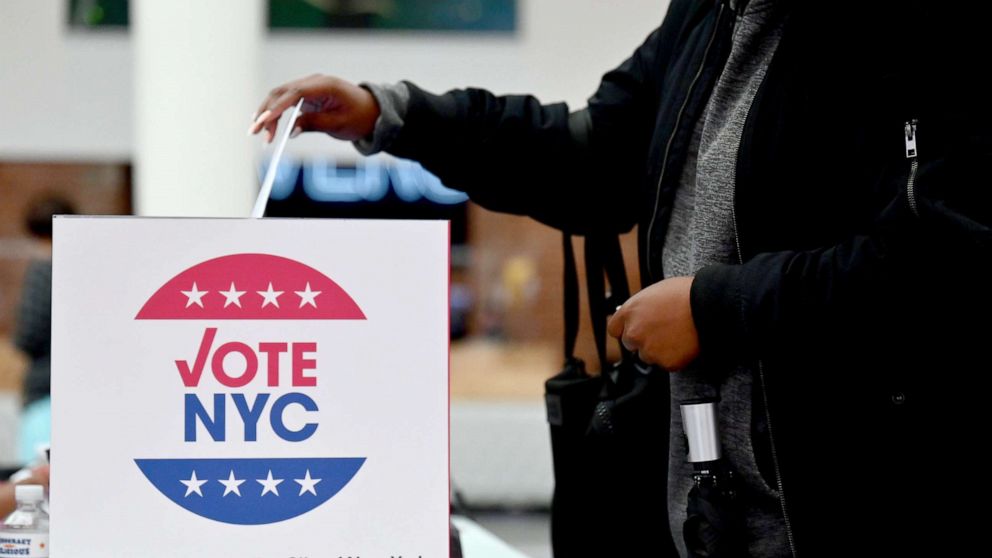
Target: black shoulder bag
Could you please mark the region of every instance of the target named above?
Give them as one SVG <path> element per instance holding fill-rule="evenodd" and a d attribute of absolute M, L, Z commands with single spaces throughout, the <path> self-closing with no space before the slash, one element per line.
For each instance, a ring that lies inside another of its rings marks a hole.
<path fill-rule="evenodd" d="M 560 372 L 545 383 L 547 412 L 551 434 L 555 479 L 551 518 L 552 547 L 555 558 L 645 556 L 662 557 L 677 556 L 667 518 L 667 479 L 670 396 L 667 374 L 639 363 L 621 346 L 623 357 L 619 363 L 609 364 L 606 354 L 606 321 L 612 310 L 630 296 L 618 236 L 585 237 L 585 261 L 590 313 L 602 374 L 588 375 L 584 362 L 573 355 L 579 320 L 579 301 L 577 271 L 571 236 L 563 235 L 564 257 L 565 364 Z M 609 279 L 612 295 L 607 295 L 604 276 Z"/>

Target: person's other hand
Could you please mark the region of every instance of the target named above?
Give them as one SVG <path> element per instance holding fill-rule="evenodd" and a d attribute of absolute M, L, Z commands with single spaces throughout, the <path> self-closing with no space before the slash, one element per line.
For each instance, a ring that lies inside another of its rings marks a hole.
<path fill-rule="evenodd" d="M 279 118 L 285 110 L 293 106 L 303 97 L 302 113 L 293 131 L 294 136 L 304 131 L 320 131 L 342 140 L 353 141 L 370 136 L 381 110 L 369 90 L 335 77 L 315 74 L 289 82 L 273 89 L 257 110 L 254 121 L 249 129 L 249 134 L 256 134 L 265 130 L 267 143 L 274 139 Z"/>
<path fill-rule="evenodd" d="M 689 364 L 699 355 L 699 341 L 690 306 L 690 291 L 693 277 L 676 277 L 656 283 L 635 294 L 618 309 L 608 323 L 608 331 L 611 336 L 618 338 L 627 349 L 636 353 L 641 360 L 649 364 L 656 364 L 669 371 L 679 371 Z"/>
<path fill-rule="evenodd" d="M 50 465 L 42 465 L 32 468 L 30 477 L 18 482 L 17 484 L 33 484 L 42 485 L 47 492 L 50 482 Z"/>

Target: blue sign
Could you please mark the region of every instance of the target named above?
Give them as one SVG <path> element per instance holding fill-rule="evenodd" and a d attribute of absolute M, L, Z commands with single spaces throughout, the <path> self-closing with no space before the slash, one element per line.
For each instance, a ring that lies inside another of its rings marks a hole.
<path fill-rule="evenodd" d="M 438 178 L 413 161 L 399 160 L 387 162 L 381 157 L 371 157 L 358 160 L 353 167 L 339 167 L 334 159 L 317 159 L 306 161 L 284 159 L 278 166 L 271 196 L 271 200 L 285 200 L 301 187 L 308 198 L 316 202 L 377 202 L 382 200 L 391 192 L 401 201 L 409 203 L 424 201 L 441 205 L 458 205 L 466 202 L 469 198 L 465 193 L 445 187 Z M 267 167 L 262 165 L 259 175 L 264 176 Z"/>

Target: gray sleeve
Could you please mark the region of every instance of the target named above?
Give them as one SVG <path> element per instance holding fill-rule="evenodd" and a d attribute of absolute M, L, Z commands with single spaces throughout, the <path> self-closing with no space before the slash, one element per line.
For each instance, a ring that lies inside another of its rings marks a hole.
<path fill-rule="evenodd" d="M 370 91 L 375 98 L 380 108 L 380 115 L 376 121 L 373 133 L 369 136 L 352 142 L 356 149 L 363 155 L 370 155 L 387 149 L 402 128 L 410 96 L 410 91 L 404 83 L 390 84 L 374 84 L 362 82 L 360 86 Z"/>

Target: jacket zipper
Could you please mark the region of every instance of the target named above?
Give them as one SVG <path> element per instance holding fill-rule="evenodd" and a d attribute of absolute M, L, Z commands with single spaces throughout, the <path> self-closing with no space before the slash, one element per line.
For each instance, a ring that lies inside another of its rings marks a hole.
<path fill-rule="evenodd" d="M 786 533 L 793 558 L 798 556 L 791 523 L 787 505 L 785 495 L 773 430 L 767 392 L 765 385 L 765 380 L 763 363 L 759 358 L 758 365 L 760 382 L 765 414 L 765 418 L 768 431 L 773 463 L 781 507 L 786 528 Z"/>
<path fill-rule="evenodd" d="M 917 118 L 906 122 L 904 126 L 904 134 L 906 154 L 906 158 L 910 160 L 910 171 L 907 180 L 907 197 L 910 208 L 914 215 L 918 217 L 919 213 L 916 199 L 915 184 L 919 164 L 918 160 L 917 145 Z"/>
<path fill-rule="evenodd" d="M 772 422 L 765 380 L 763 363 L 759 358 L 758 363 L 758 372 L 765 417 L 768 433 L 777 488 L 791 554 L 794 558 L 798 557 L 792 526 L 785 497 L 784 484 L 782 478 Z M 744 264 L 736 213 L 737 162 L 735 162 L 732 172 L 732 203 L 731 210 L 732 224 L 734 231 L 734 238 L 738 261 L 740 265 Z M 737 146 L 736 161 L 740 162 L 740 152 L 743 133 L 743 125 L 740 134 L 737 139 Z M 755 99 L 752 98 L 745 115 L 744 122 L 746 126 Z"/>
<path fill-rule="evenodd" d="M 713 32 L 708 40 L 701 63 L 695 74 L 680 108 L 674 125 L 666 145 L 656 189 L 656 196 L 652 218 L 649 224 L 646 242 L 648 280 L 656 278 L 652 267 L 651 246 L 654 226 L 656 221 L 660 202 L 661 188 L 671 150 L 672 145 L 688 103 L 692 96 L 698 81 L 705 66 L 712 46 L 719 31 L 725 4 L 721 2 Z"/>

